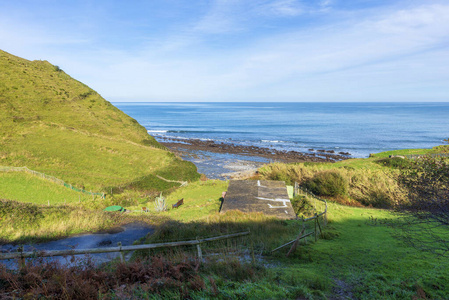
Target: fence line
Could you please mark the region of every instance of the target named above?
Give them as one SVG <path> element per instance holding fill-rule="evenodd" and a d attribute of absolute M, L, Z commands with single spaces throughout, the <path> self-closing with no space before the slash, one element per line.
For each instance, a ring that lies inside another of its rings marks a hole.
<path fill-rule="evenodd" d="M 430 154 L 426 154 L 420 155 L 416 154 L 412 155 L 396 155 L 396 157 L 400 157 L 401 156 L 405 157 L 409 159 L 416 159 L 424 157 L 429 156 L 433 158 L 449 157 L 449 153 L 432 153 Z M 390 156 L 393 157 L 395 156 Z"/>
<path fill-rule="evenodd" d="M 290 249 L 286 255 L 287 257 L 294 252 L 297 248 L 300 240 L 305 238 L 313 234 L 316 242 L 318 238 L 318 229 L 321 235 L 322 231 L 321 225 L 319 221 L 319 217 L 323 216 L 323 225 L 327 225 L 327 201 L 318 197 L 311 192 L 305 189 L 301 188 L 297 182 L 295 182 L 294 189 L 294 196 L 299 194 L 299 190 L 306 194 L 314 198 L 319 201 L 322 201 L 325 205 L 324 211 L 319 213 L 315 212 L 314 216 L 307 218 L 302 217 L 302 225 L 301 230 L 298 236 L 294 239 L 278 247 L 271 251 L 272 253 L 281 249 L 289 245 L 292 245 Z M 307 233 L 305 233 L 306 228 L 305 223 L 314 219 L 314 231 Z"/>
<path fill-rule="evenodd" d="M 243 232 L 208 238 L 185 241 L 151 244 L 122 246 L 120 241 L 117 247 L 81 249 L 63 250 L 35 251 L 31 252 L 23 252 L 23 247 L 18 248 L 18 252 L 8 253 L 0 253 L 0 260 L 19 259 L 19 264 L 24 267 L 25 258 L 46 257 L 88 254 L 104 253 L 119 252 L 121 260 L 124 261 L 124 251 L 143 250 L 168 247 L 187 246 L 189 245 L 194 246 L 196 245 L 199 259 L 202 259 L 202 252 L 200 244 L 215 241 L 232 238 L 249 235 L 249 231 Z"/>
<path fill-rule="evenodd" d="M 324 220 L 326 224 L 327 222 L 327 211 L 328 207 L 327 206 L 327 201 L 317 196 L 310 191 L 304 188 L 300 187 L 300 185 L 296 182 L 295 181 L 294 190 L 294 195 L 300 194 L 299 193 L 299 191 L 315 199 L 324 203 L 325 205 L 325 209 L 323 212 L 319 213 L 315 213 L 315 215 L 309 218 L 303 219 L 303 221 L 308 221 L 324 215 Z"/>
<path fill-rule="evenodd" d="M 53 182 L 71 189 L 77 192 L 80 192 L 94 196 L 97 195 L 101 196 L 104 200 L 106 194 L 102 193 L 96 193 L 77 188 L 72 185 L 67 183 L 62 180 L 52 176 L 39 172 L 29 169 L 26 167 L 14 167 L 0 166 L 0 172 L 8 172 L 12 171 L 17 172 L 26 172 Z"/>

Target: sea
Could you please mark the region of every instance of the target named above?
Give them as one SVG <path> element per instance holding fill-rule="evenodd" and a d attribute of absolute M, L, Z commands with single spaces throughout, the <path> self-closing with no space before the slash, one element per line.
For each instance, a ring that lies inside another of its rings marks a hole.
<path fill-rule="evenodd" d="M 115 106 L 136 120 L 147 129 L 149 134 L 160 140 L 165 137 L 181 139 L 196 139 L 220 142 L 297 151 L 309 153 L 319 149 L 340 152 L 349 152 L 351 156 L 359 158 L 368 157 L 370 153 L 376 153 L 390 150 L 416 148 L 429 148 L 446 143 L 443 140 L 449 138 L 449 102 L 437 103 L 352 103 L 262 102 L 212 102 L 144 103 L 114 102 Z"/>

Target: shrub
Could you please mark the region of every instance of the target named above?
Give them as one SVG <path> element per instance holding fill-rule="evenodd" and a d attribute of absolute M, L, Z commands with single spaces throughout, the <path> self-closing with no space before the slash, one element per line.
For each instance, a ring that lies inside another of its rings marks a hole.
<path fill-rule="evenodd" d="M 298 215 L 301 213 L 307 213 L 313 210 L 313 206 L 312 206 L 307 198 L 308 197 L 306 197 L 302 195 L 297 195 L 292 199 L 291 203 L 294 210 L 297 215 Z"/>
<path fill-rule="evenodd" d="M 272 180 L 280 181 L 284 181 L 287 185 L 291 185 L 292 183 L 291 178 L 288 173 L 287 168 L 286 166 L 280 165 L 272 165 L 274 166 L 270 169 L 268 174 L 267 175 L 267 179 Z"/>
<path fill-rule="evenodd" d="M 158 299 L 164 298 L 161 294 L 169 292 L 183 293 L 176 298 L 191 299 L 188 295 L 191 291 L 205 290 L 205 282 L 199 274 L 199 261 L 185 257 L 180 261 L 175 262 L 161 257 L 152 257 L 145 260 L 140 260 L 133 262 L 120 263 L 103 267 L 97 267 L 90 261 L 75 260 L 74 266 L 66 266 L 53 262 L 47 262 L 41 259 L 28 262 L 20 272 L 9 270 L 0 265 L 0 299 L 143 299 L 148 299 L 150 295 Z M 143 295 L 139 296 L 135 294 L 139 287 Z"/>
<path fill-rule="evenodd" d="M 365 206 L 370 206 L 370 205 L 377 208 L 389 208 L 393 206 L 394 202 L 392 198 L 387 192 L 379 189 L 375 189 L 371 191 L 370 192 L 368 196 L 369 201 L 365 202 L 364 200 L 361 200 L 362 204 L 367 205 Z"/>
<path fill-rule="evenodd" d="M 398 157 L 394 157 L 392 158 L 385 158 L 377 160 L 376 159 L 376 163 L 380 164 L 384 166 L 400 169 L 408 168 L 411 165 L 410 160 L 404 158 Z"/>
<path fill-rule="evenodd" d="M 304 183 L 305 187 L 317 195 L 324 196 L 329 196 L 333 197 L 338 196 L 343 196 L 347 194 L 348 190 L 348 183 L 346 179 L 339 173 L 334 171 L 323 171 L 316 174 L 312 179 L 308 180 Z"/>

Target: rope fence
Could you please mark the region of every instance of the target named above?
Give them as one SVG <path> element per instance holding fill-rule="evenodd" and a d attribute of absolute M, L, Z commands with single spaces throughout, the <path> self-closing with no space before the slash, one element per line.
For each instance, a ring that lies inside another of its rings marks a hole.
<path fill-rule="evenodd" d="M 102 193 L 96 193 L 88 191 L 75 187 L 72 185 L 67 183 L 62 180 L 52 176 L 39 172 L 29 169 L 26 167 L 16 167 L 0 166 L 0 172 L 25 172 L 52 182 L 66 187 L 71 189 L 75 191 L 94 196 L 100 196 L 104 199 L 106 194 Z"/>

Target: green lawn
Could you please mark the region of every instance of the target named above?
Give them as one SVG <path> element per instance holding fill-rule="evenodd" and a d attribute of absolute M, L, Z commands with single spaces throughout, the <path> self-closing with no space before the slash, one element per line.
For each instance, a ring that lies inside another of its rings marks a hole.
<path fill-rule="evenodd" d="M 390 222 L 396 218 L 389 211 L 373 209 L 344 207 L 336 204 L 330 204 L 329 209 L 330 218 L 329 229 L 338 233 L 338 237 L 328 240 L 320 240 L 315 244 L 308 245 L 297 253 L 295 258 L 290 261 L 284 261 L 284 265 L 292 272 L 302 273 L 303 269 L 313 272 L 324 282 L 328 292 L 343 292 L 350 293 L 357 299 L 410 299 L 418 294 L 418 290 L 422 289 L 430 299 L 446 299 L 449 295 L 449 283 L 444 279 L 449 277 L 449 261 L 417 250 L 406 245 L 400 240 L 394 237 L 395 230 L 382 223 L 383 219 Z"/>
<path fill-rule="evenodd" d="M 141 200 L 141 205 L 135 206 L 130 206 L 125 208 L 134 211 L 141 211 L 142 207 L 146 207 L 150 212 L 144 214 L 149 216 L 156 215 L 174 220 L 185 222 L 200 220 L 218 212 L 221 204 L 220 198 L 222 192 L 227 190 L 228 183 L 226 181 L 214 180 L 209 180 L 207 181 L 198 181 L 190 183 L 187 186 L 178 188 L 167 196 L 163 195 L 166 199 L 167 211 L 163 212 L 157 212 L 155 208 L 153 199 L 150 201 Z M 183 202 L 184 204 L 177 208 L 172 208 L 173 204 L 177 203 L 180 199 L 184 199 Z"/>
<path fill-rule="evenodd" d="M 93 196 L 78 192 L 34 175 L 21 172 L 0 172 L 0 199 L 6 199 L 38 204 L 45 204 L 56 205 L 82 202 L 93 199 Z"/>
<path fill-rule="evenodd" d="M 388 157 L 391 155 L 422 155 L 436 153 L 447 152 L 448 150 L 448 145 L 441 145 L 443 146 L 439 146 L 429 149 L 409 149 L 395 150 L 372 154 L 369 156 L 376 158 L 383 158 Z"/>

